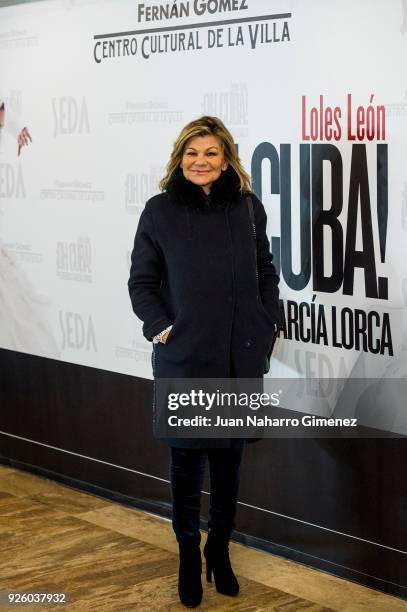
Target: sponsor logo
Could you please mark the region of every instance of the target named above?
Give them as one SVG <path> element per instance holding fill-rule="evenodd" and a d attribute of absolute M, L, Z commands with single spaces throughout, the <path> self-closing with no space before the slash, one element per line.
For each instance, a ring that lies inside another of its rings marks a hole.
<path fill-rule="evenodd" d="M 39 40 L 37 36 L 33 36 L 26 30 L 19 30 L 15 29 L 7 31 L 3 32 L 0 32 L 0 50 L 8 49 L 25 48 L 30 48 L 35 47 L 39 45 Z"/>
<path fill-rule="evenodd" d="M 159 5 L 146 5 L 143 3 L 139 3 L 137 9 L 138 22 L 160 21 L 166 19 L 170 20 L 189 16 L 194 14 L 198 16 L 202 16 L 206 14 L 213 15 L 217 13 L 234 12 L 249 9 L 248 0 L 195 0 L 191 2 L 168 3 Z"/>
<path fill-rule="evenodd" d="M 3 243 L 8 252 L 16 257 L 20 261 L 27 263 L 35 263 L 33 264 L 43 263 L 43 253 L 34 251 L 32 245 L 16 242 L 9 242 L 7 243 Z"/>
<path fill-rule="evenodd" d="M 82 201 L 100 202 L 105 200 L 105 192 L 102 190 L 94 189 L 91 182 L 75 180 L 69 181 L 56 180 L 54 188 L 45 188 L 41 189 L 40 194 L 41 199 L 61 200 Z"/>
<path fill-rule="evenodd" d="M 246 82 L 240 82 L 236 83 L 231 83 L 228 89 L 217 91 L 206 92 L 203 97 L 201 105 L 202 114 L 217 116 L 227 125 L 235 137 L 243 137 L 248 136 L 248 86 Z"/>
<path fill-rule="evenodd" d="M 144 343 L 133 340 L 131 346 L 115 346 L 115 355 L 117 359 L 130 359 L 138 362 L 149 363 L 151 366 L 151 348 L 146 348 L 146 345 Z"/>
<path fill-rule="evenodd" d="M 62 340 L 61 350 L 76 350 L 90 352 L 98 352 L 94 327 L 91 315 L 84 315 L 79 313 L 59 310 L 59 318 Z"/>
<path fill-rule="evenodd" d="M 87 104 L 84 96 L 80 99 L 69 96 L 53 97 L 52 104 L 54 120 L 54 139 L 58 136 L 63 136 L 75 134 L 90 134 L 90 128 Z"/>
<path fill-rule="evenodd" d="M 140 173 L 128 173 L 125 178 L 125 209 L 130 214 L 140 214 L 144 207 L 146 201 L 151 197 L 158 192 L 158 182 L 164 175 L 165 169 L 161 167 L 152 167 L 150 172 Z"/>
<path fill-rule="evenodd" d="M 240 16 L 236 11 L 249 8 L 245 0 L 215 0 L 201 1 L 197 0 L 193 4 L 187 3 L 145 6 L 142 2 L 138 6 L 138 22 L 146 22 L 176 19 L 196 15 L 198 19 L 190 23 L 144 28 L 123 32 L 106 33 L 94 35 L 93 57 L 97 64 L 109 59 L 134 57 L 138 55 L 142 59 L 148 59 L 153 56 L 176 52 L 187 52 L 205 49 L 228 47 L 247 46 L 254 49 L 264 44 L 290 42 L 289 20 L 293 17 L 291 13 L 284 13 L 250 16 L 244 13 Z M 216 16 L 220 15 L 221 19 L 208 20 L 207 17 Z M 198 21 L 204 15 L 205 22 Z"/>
<path fill-rule="evenodd" d="M 16 165 L 8 163 L 0 163 L 0 198 L 5 198 L 26 199 L 26 191 L 22 167 L 20 164 Z"/>
<path fill-rule="evenodd" d="M 407 117 L 407 90 L 404 94 L 404 99 L 399 102 L 388 103 L 384 105 L 385 109 L 385 113 L 386 121 L 397 121 L 401 118 Z"/>
<path fill-rule="evenodd" d="M 135 123 L 153 123 L 164 122 L 166 123 L 179 122 L 183 120 L 183 110 L 173 110 L 168 108 L 168 102 L 164 101 L 154 101 L 150 100 L 145 102 L 127 102 L 124 111 L 114 112 L 108 114 L 108 121 L 109 125 L 115 125 L 119 124 L 131 125 Z"/>
<path fill-rule="evenodd" d="M 56 252 L 56 270 L 57 276 L 62 280 L 92 283 L 91 254 L 91 241 L 89 237 L 78 237 L 74 242 L 65 242 L 61 241 L 57 243 Z"/>

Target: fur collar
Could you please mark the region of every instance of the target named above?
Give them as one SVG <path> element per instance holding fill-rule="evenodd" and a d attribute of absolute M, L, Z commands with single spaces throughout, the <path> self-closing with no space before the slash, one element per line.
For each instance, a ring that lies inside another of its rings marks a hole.
<path fill-rule="evenodd" d="M 193 210 L 206 211 L 213 209 L 226 209 L 230 208 L 239 202 L 240 190 L 240 183 L 238 175 L 230 164 L 228 167 L 212 185 L 210 195 L 206 195 L 202 188 L 188 180 L 184 176 L 181 168 L 179 166 L 174 172 L 166 186 L 166 190 L 171 200 L 175 203 L 184 205 Z"/>

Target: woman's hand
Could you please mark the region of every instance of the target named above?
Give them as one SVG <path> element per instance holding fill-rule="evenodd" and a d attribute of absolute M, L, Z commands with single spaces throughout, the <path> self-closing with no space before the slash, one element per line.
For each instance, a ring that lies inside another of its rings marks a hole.
<path fill-rule="evenodd" d="M 31 136 L 27 128 L 28 127 L 24 127 L 19 134 L 17 138 L 18 144 L 18 156 L 20 156 L 20 153 L 23 146 L 27 146 L 32 140 Z"/>
<path fill-rule="evenodd" d="M 165 344 L 167 341 L 168 335 L 169 335 L 171 330 L 168 330 L 163 336 L 161 342 Z"/>

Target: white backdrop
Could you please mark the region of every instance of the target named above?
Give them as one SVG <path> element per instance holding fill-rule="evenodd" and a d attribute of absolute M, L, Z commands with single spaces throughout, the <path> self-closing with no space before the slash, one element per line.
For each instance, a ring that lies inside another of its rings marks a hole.
<path fill-rule="evenodd" d="M 272 363 L 273 375 L 302 377 L 405 376 L 407 328 L 406 319 L 407 142 L 407 88 L 404 72 L 407 45 L 406 3 L 399 0 L 315 0 L 309 3 L 285 0 L 253 0 L 167 3 L 173 17 L 147 21 L 153 2 L 137 3 L 132 0 L 44 1 L 0 10 L 0 99 L 5 100 L 5 125 L 0 131 L 0 303 L 1 307 L 0 342 L 1 347 L 151 379 L 150 344 L 142 338 L 141 323 L 132 313 L 127 288 L 130 252 L 139 216 L 147 198 L 156 193 L 175 138 L 187 122 L 205 113 L 219 116 L 232 131 L 245 167 L 251 172 L 252 158 L 272 145 L 282 160 L 281 145 L 291 145 L 292 241 L 281 241 L 281 254 L 292 248 L 293 272 L 300 271 L 299 209 L 301 192 L 299 163 L 300 145 L 332 144 L 339 151 L 343 166 L 343 207 L 337 219 L 345 248 L 352 243 L 348 206 L 353 146 L 362 146 L 367 159 L 371 206 L 354 205 L 356 240 L 353 251 L 362 251 L 346 294 L 342 284 L 333 292 L 317 289 L 313 273 L 304 287 L 296 290 L 282 273 L 281 292 L 291 317 L 284 341 L 280 341 Z M 281 237 L 280 197 L 267 160 L 253 167 L 253 176 L 262 172 L 261 197 L 267 209 L 269 239 Z M 324 106 L 341 108 L 341 136 L 336 140 L 319 133 L 308 142 L 311 107 L 319 108 L 321 94 Z M 383 261 L 380 255 L 376 163 L 379 145 L 384 145 L 389 167 L 381 184 L 388 195 L 388 222 L 381 222 L 386 240 Z M 359 105 L 361 117 L 374 117 L 373 139 L 348 140 L 347 94 L 352 96 L 351 124 L 354 133 Z M 346 258 L 328 226 L 323 229 L 325 276 L 331 275 L 333 249 L 341 260 Z M 331 208 L 331 165 L 323 161 L 323 209 Z M 27 125 L 33 142 L 17 156 L 16 134 Z M 365 276 L 382 289 L 377 277 L 387 278 L 388 291 L 375 296 L 365 288 Z M 186 49 L 165 50 L 165 36 L 172 33 L 174 45 L 180 45 L 179 34 L 184 32 Z M 361 166 L 355 163 L 354 174 L 357 193 L 361 192 Z M 302 96 L 306 96 L 305 129 L 302 114 Z M 177 16 L 182 4 L 190 15 Z M 125 39 L 130 55 L 122 55 Z M 211 46 L 218 28 L 218 46 Z M 159 43 L 163 52 L 152 52 Z M 336 341 L 332 330 L 336 320 Z"/>

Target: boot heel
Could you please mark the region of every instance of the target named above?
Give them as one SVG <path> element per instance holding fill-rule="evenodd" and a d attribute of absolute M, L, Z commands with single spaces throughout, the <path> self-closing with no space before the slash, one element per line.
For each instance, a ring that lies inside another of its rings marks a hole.
<path fill-rule="evenodd" d="M 204 548 L 204 554 L 206 561 L 206 574 L 207 582 L 211 582 L 212 573 L 213 571 L 214 580 L 217 591 L 222 594 L 232 596 L 236 596 L 239 591 L 239 584 L 233 571 L 231 566 L 228 549 L 228 539 L 221 539 L 217 538 L 210 532 Z"/>

